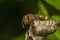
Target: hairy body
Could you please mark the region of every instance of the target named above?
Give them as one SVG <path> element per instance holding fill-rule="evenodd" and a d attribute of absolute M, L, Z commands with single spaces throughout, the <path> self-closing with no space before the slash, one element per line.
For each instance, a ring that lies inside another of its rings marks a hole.
<path fill-rule="evenodd" d="M 57 28 L 59 23 L 53 20 L 47 20 L 47 17 L 43 16 L 40 16 L 32 14 L 26 14 L 28 15 L 24 15 L 22 21 L 22 23 L 23 27 L 27 27 L 25 28 L 29 27 L 30 28 L 26 31 L 25 40 L 45 40 L 46 37 L 51 34 L 55 32 Z M 29 25 L 29 26 L 28 27 L 28 25 Z"/>
<path fill-rule="evenodd" d="M 58 22 L 50 20 L 43 21 L 37 20 L 33 20 L 35 21 L 32 21 L 30 25 L 30 29 L 26 32 L 26 36 L 25 40 L 28 40 L 30 36 L 31 40 L 33 39 L 34 40 L 43 40 L 50 34 L 55 32 L 57 28 Z"/>

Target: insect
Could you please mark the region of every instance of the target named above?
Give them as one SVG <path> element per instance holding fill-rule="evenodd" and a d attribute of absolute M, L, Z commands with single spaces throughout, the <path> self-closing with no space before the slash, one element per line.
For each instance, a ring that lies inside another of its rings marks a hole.
<path fill-rule="evenodd" d="M 23 16 L 22 21 L 22 25 L 23 27 L 30 24 L 32 20 L 47 20 L 48 19 L 47 16 L 39 16 L 35 14 L 27 14 Z"/>
<path fill-rule="evenodd" d="M 53 20 L 44 20 L 46 21 L 42 20 L 44 21 L 38 20 L 33 20 L 30 25 L 29 27 L 30 27 L 28 31 L 26 31 L 26 36 L 25 40 L 28 40 L 30 38 L 34 40 L 43 40 L 49 35 L 53 33 L 57 30 L 58 24 L 59 23 Z"/>
<path fill-rule="evenodd" d="M 39 16 L 35 14 L 27 14 L 25 15 L 24 15 L 22 19 L 22 23 L 23 27 L 29 27 L 30 28 L 26 31 L 25 40 L 44 40 L 45 38 L 46 37 L 50 34 L 54 33 L 57 29 L 59 22 L 52 20 L 49 19 L 45 16 Z M 29 25 L 30 26 L 28 26 L 28 25 Z"/>

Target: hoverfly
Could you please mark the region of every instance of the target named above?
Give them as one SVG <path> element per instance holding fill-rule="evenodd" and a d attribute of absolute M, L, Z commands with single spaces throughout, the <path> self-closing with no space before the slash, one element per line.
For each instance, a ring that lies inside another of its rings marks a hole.
<path fill-rule="evenodd" d="M 29 28 L 26 32 L 25 40 L 42 40 L 40 39 L 44 40 L 44 37 L 46 37 L 50 34 L 55 32 L 58 26 L 59 22 L 52 20 L 48 19 L 47 16 L 39 16 L 35 14 L 27 14 L 23 16 L 22 23 L 23 27 L 25 27 L 25 25 L 30 25 L 28 26 Z"/>
<path fill-rule="evenodd" d="M 51 34 L 55 32 L 57 29 L 59 23 L 53 20 L 35 20 L 31 21 L 31 23 L 29 27 L 31 27 L 27 30 L 29 31 L 26 31 L 26 35 L 25 38 L 26 36 L 25 40 L 31 40 L 29 39 L 36 40 L 45 40 L 46 37 Z"/>

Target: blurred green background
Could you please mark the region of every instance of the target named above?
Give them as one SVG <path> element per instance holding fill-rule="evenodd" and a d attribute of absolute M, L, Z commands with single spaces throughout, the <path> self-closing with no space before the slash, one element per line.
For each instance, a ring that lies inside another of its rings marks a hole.
<path fill-rule="evenodd" d="M 22 27 L 21 23 L 23 15 L 24 15 L 31 12 L 39 15 L 43 15 L 47 16 L 52 19 L 60 22 L 60 0 L 0 0 L 0 40 L 24 40 L 25 36 L 25 32 L 23 28 Z M 58 27 L 57 31 L 54 33 L 48 36 L 46 40 L 60 40 L 60 27 Z"/>

